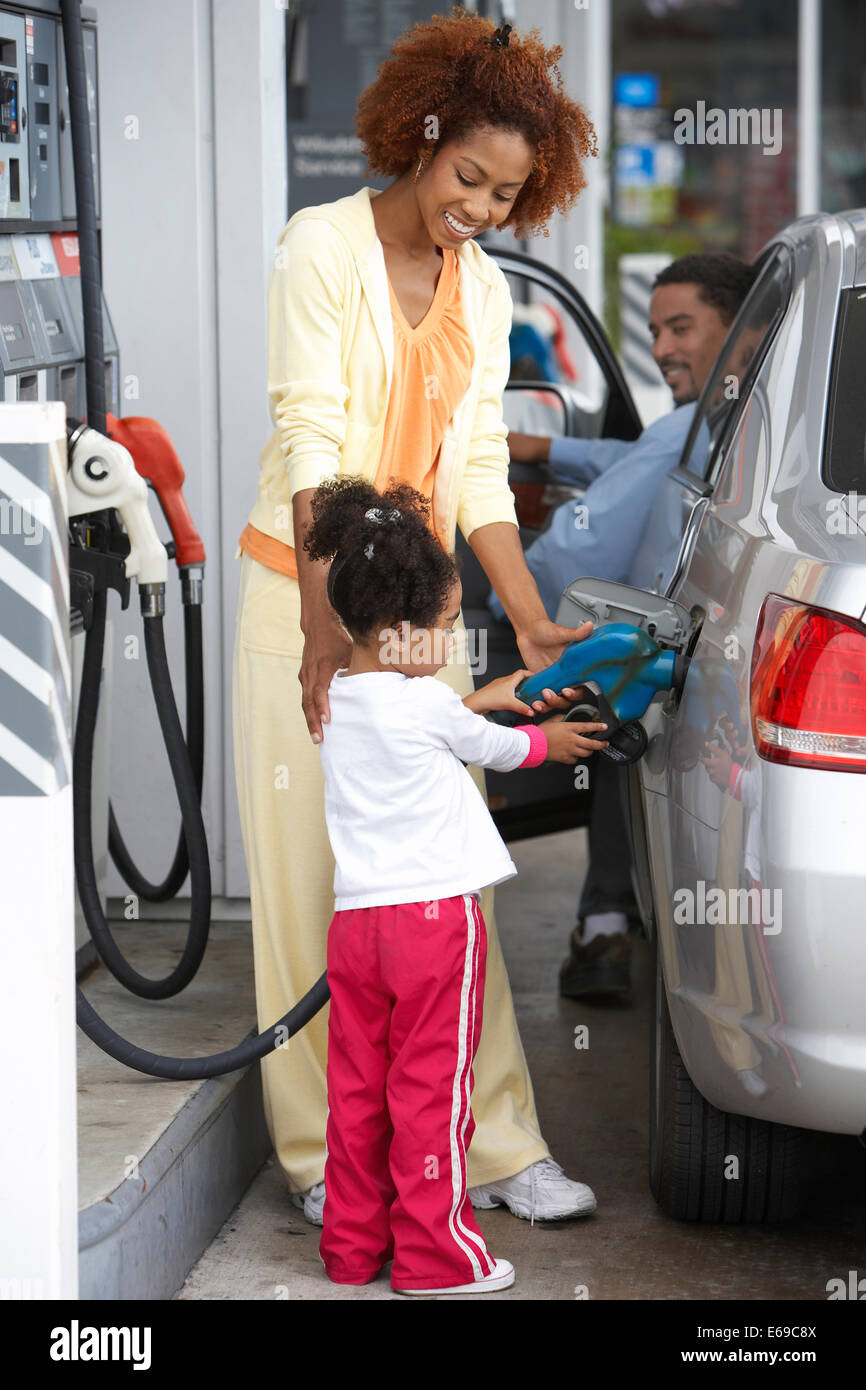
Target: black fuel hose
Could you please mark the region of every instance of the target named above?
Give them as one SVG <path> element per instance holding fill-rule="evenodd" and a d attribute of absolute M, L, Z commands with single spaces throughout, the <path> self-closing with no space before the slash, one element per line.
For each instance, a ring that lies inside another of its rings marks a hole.
<path fill-rule="evenodd" d="M 91 807 L 93 748 L 98 710 L 108 594 L 104 588 L 94 595 L 92 625 L 86 637 L 73 756 L 74 856 L 76 879 L 83 913 L 101 959 L 117 980 L 138 997 L 160 999 L 175 996 L 192 980 L 204 956 L 210 927 L 211 881 L 206 837 L 195 780 L 177 713 L 165 649 L 161 617 L 144 617 L 145 643 L 149 677 L 178 798 L 189 851 L 191 883 L 190 926 L 185 948 L 176 967 L 161 981 L 141 975 L 124 957 L 113 937 L 102 910 L 93 858 Z"/>
<path fill-rule="evenodd" d="M 331 997 L 324 972 L 313 986 L 283 1018 L 259 1035 L 250 1037 L 231 1050 L 207 1057 L 177 1058 L 158 1055 L 137 1047 L 111 1029 L 93 1009 L 79 987 L 77 991 L 77 1022 L 82 1029 L 103 1051 L 128 1067 L 147 1074 L 169 1080 L 181 1081 L 210 1078 L 238 1070 L 267 1055 L 306 1025 Z"/>
<path fill-rule="evenodd" d="M 185 666 L 186 686 L 186 742 L 190 757 L 200 804 L 203 784 L 204 747 L 204 719 L 202 617 L 202 605 L 186 603 L 184 607 Z M 151 883 L 140 871 L 129 853 L 118 824 L 112 804 L 109 800 L 109 821 L 108 840 L 110 854 L 117 869 L 134 893 L 147 901 L 160 902 L 169 900 L 177 895 L 189 872 L 189 858 L 184 827 L 182 822 L 173 862 L 162 883 Z"/>
<path fill-rule="evenodd" d="M 86 641 L 73 764 L 75 819 L 75 866 L 80 898 L 92 936 L 102 959 L 118 980 L 140 997 L 164 998 L 179 992 L 195 973 L 201 961 L 207 941 L 210 912 L 210 878 L 205 833 L 188 753 L 177 716 L 166 658 L 161 618 L 145 618 L 145 638 L 151 683 L 181 805 L 184 827 L 190 831 L 190 870 L 196 887 L 198 874 L 206 874 L 206 913 L 203 920 L 193 921 L 183 956 L 177 968 L 165 981 L 153 982 L 135 972 L 119 951 L 102 914 L 93 866 L 91 826 L 91 790 L 90 775 L 104 640 L 106 591 L 94 595 L 94 620 Z M 325 972 L 310 989 L 279 1021 L 259 1035 L 250 1037 L 232 1049 L 207 1057 L 179 1058 L 150 1053 L 122 1037 L 100 1017 L 77 987 L 76 1021 L 89 1038 L 117 1061 L 144 1074 L 176 1081 L 206 1079 L 238 1070 L 269 1054 L 305 1026 L 331 997 Z"/>
<path fill-rule="evenodd" d="M 80 273 L 84 330 L 87 424 L 103 435 L 106 431 L 106 404 L 100 251 L 97 227 L 90 124 L 87 100 L 87 83 L 80 0 L 60 0 L 69 100 Z"/>

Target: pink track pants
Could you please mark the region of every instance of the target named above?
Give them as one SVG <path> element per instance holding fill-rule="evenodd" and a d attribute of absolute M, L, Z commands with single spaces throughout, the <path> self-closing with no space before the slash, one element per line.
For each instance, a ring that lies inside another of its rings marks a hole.
<path fill-rule="evenodd" d="M 473 1083 L 472 1063 L 481 1031 L 486 955 L 486 929 L 477 899 L 469 894 L 431 901 L 337 911 L 328 935 L 327 964 L 331 994 L 327 1064 L 328 1108 L 323 1226 L 319 1249 L 328 1277 L 344 1285 L 369 1283 L 392 1256 L 391 1284 L 395 1288 L 434 1288 L 475 1281 L 492 1272 L 494 1264 L 475 1221 L 467 1190 L 466 1155 L 475 1126 L 469 1102 Z"/>

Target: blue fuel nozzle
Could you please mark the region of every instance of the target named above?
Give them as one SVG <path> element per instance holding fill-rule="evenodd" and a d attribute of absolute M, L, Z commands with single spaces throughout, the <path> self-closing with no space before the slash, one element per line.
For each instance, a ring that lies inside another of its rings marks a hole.
<path fill-rule="evenodd" d="M 597 686 L 619 726 L 641 717 L 657 692 L 673 688 L 675 681 L 676 652 L 662 648 L 642 629 L 629 623 L 608 623 L 599 627 L 584 640 L 569 644 L 555 664 L 524 679 L 516 688 L 516 696 L 527 703 L 540 698 L 545 688 L 553 689 L 558 695 L 564 688 L 591 685 Z M 525 717 L 503 710 L 492 716 L 497 722 L 511 724 L 525 722 Z"/>

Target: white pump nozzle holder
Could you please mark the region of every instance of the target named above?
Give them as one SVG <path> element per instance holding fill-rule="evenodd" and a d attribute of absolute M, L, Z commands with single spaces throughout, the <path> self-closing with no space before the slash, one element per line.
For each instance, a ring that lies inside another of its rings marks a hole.
<path fill-rule="evenodd" d="M 158 536 L 148 508 L 146 481 L 137 473 L 131 454 L 126 448 L 89 427 L 85 427 L 75 435 L 69 448 L 69 465 L 67 478 L 68 516 L 73 517 L 113 507 L 120 513 L 130 541 L 130 551 L 125 560 L 126 578 L 136 578 L 140 585 L 166 584 L 169 558 L 166 549 Z"/>

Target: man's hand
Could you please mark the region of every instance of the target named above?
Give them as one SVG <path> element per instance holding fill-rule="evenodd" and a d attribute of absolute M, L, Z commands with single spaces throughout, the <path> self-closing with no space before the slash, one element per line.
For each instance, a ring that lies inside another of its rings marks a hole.
<path fill-rule="evenodd" d="M 541 462 L 548 462 L 552 438 L 509 431 L 507 437 L 507 445 L 511 460 L 524 463 Z"/>

